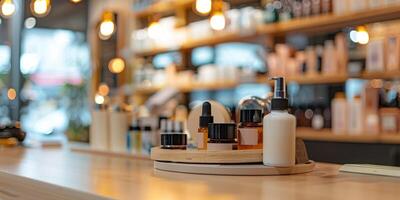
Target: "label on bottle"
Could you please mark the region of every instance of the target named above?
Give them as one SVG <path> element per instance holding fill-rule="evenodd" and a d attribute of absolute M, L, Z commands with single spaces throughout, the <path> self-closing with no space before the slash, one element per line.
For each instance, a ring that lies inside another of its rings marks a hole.
<path fill-rule="evenodd" d="M 204 145 L 204 133 L 200 132 L 197 132 L 195 135 L 195 139 L 197 148 L 201 149 L 204 148 L 205 148 Z"/>
<path fill-rule="evenodd" d="M 258 129 L 256 128 L 239 128 L 240 135 L 239 133 L 240 139 L 240 145 L 257 145 L 258 143 Z"/>

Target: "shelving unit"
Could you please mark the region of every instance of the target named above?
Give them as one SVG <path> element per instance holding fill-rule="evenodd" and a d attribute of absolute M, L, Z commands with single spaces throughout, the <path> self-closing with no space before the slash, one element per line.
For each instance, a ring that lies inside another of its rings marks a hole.
<path fill-rule="evenodd" d="M 381 73 L 365 73 L 360 76 L 350 77 L 346 75 L 319 75 L 321 74 L 313 75 L 305 75 L 293 77 L 286 77 L 287 83 L 306 84 L 339 84 L 344 83 L 350 78 L 375 79 L 400 79 L 400 72 L 383 72 Z M 214 90 L 233 89 L 241 84 L 250 83 L 267 84 L 271 85 L 274 83 L 268 80 L 266 75 L 264 76 L 257 76 L 255 81 L 249 82 L 222 82 L 202 84 L 200 83 L 193 83 L 189 85 L 177 86 L 148 86 L 136 87 L 135 90 L 136 93 L 145 94 L 149 94 L 154 93 L 164 88 L 169 87 L 174 87 L 178 89 L 182 92 L 189 92 L 203 90 Z"/>
<path fill-rule="evenodd" d="M 301 138 L 305 140 L 318 141 L 340 142 L 353 143 L 371 143 L 394 144 L 400 144 L 400 134 L 363 134 L 357 135 L 351 134 L 345 133 L 347 134 L 334 134 L 331 130 L 327 129 L 320 130 L 316 130 L 309 128 L 299 128 L 296 133 L 297 137 Z"/>
<path fill-rule="evenodd" d="M 348 26 L 353 26 L 376 22 L 396 19 L 400 18 L 400 5 L 393 6 L 371 9 L 364 11 L 339 15 L 333 14 L 333 13 L 296 19 L 285 22 L 274 23 L 262 25 L 259 25 L 253 33 L 249 34 L 233 33 L 226 32 L 216 33 L 209 37 L 197 40 L 189 40 L 185 42 L 180 46 L 176 48 L 155 48 L 151 50 L 140 52 L 136 52 L 136 56 L 140 57 L 151 56 L 171 51 L 183 51 L 203 46 L 214 45 L 229 42 L 252 41 L 257 41 L 257 38 L 261 36 L 282 36 L 293 33 L 320 34 L 326 32 L 338 30 Z M 140 16 L 148 15 L 148 13 L 156 13 L 159 8 L 153 9 L 150 7 L 148 11 L 142 11 L 135 15 Z M 171 5 L 169 11 L 178 7 L 172 6 Z M 186 3 L 190 5 L 190 1 L 184 1 L 182 4 Z"/>

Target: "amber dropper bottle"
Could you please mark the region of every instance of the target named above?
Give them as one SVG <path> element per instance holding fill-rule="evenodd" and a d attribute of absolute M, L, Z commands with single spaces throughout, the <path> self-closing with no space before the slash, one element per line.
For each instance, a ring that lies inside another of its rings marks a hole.
<path fill-rule="evenodd" d="M 211 114 L 211 104 L 207 101 L 202 104 L 202 114 L 199 119 L 199 127 L 198 132 L 196 135 L 196 140 L 197 148 L 201 150 L 203 150 L 207 149 L 208 135 L 208 125 L 209 123 L 213 123 L 213 117 Z"/>

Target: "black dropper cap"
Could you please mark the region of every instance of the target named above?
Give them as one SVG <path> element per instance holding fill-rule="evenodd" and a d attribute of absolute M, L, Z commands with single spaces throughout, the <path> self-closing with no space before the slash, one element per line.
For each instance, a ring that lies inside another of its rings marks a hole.
<path fill-rule="evenodd" d="M 259 123 L 263 120 L 261 120 L 262 111 L 258 109 L 243 109 L 241 110 L 240 111 L 240 122 L 243 123 L 250 122 L 255 123 Z"/>
<path fill-rule="evenodd" d="M 207 101 L 202 104 L 202 115 L 200 116 L 199 123 L 199 127 L 204 128 L 208 127 L 209 122 L 210 123 L 213 123 L 213 116 L 211 114 L 211 104 Z"/>
<path fill-rule="evenodd" d="M 285 81 L 283 77 L 276 77 L 271 79 L 275 81 L 274 88 L 274 95 L 271 101 L 271 110 L 287 110 L 288 108 L 288 100 L 286 97 L 286 90 Z"/>

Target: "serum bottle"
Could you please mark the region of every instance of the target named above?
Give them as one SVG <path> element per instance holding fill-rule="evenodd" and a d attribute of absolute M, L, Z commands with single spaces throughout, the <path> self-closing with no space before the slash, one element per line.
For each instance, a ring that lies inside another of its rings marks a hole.
<path fill-rule="evenodd" d="M 272 78 L 275 81 L 274 94 L 273 98 L 271 102 L 271 112 L 263 118 L 263 164 L 265 165 L 279 167 L 289 167 L 295 165 L 295 158 L 296 124 L 296 120 L 294 116 L 288 113 L 288 100 L 286 96 L 285 81 L 283 77 Z"/>
<path fill-rule="evenodd" d="M 197 148 L 201 150 L 205 150 L 207 149 L 208 137 L 208 125 L 209 123 L 213 123 L 214 119 L 212 115 L 211 114 L 211 104 L 207 101 L 202 104 L 202 114 L 199 119 L 199 128 L 195 138 L 196 138 L 196 142 Z"/>

